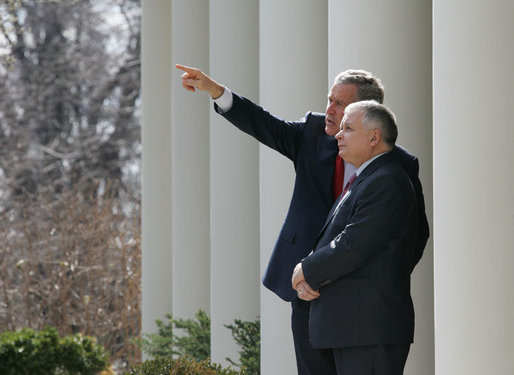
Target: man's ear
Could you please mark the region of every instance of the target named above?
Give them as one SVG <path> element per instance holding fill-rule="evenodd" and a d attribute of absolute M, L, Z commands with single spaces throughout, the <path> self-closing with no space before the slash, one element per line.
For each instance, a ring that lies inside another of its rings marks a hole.
<path fill-rule="evenodd" d="M 381 138 L 381 134 L 379 129 L 373 129 L 371 133 L 370 141 L 370 145 L 373 147 L 375 146 L 380 142 Z"/>

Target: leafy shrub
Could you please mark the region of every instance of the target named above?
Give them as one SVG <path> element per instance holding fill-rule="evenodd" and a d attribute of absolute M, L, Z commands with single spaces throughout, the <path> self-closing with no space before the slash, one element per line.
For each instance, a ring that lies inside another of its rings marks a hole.
<path fill-rule="evenodd" d="M 175 328 L 183 330 L 187 332 L 187 335 L 179 336 L 174 336 L 173 344 L 177 349 L 179 356 L 185 356 L 190 357 L 197 361 L 205 360 L 210 357 L 210 318 L 203 310 L 199 310 L 195 315 L 196 319 L 177 319 L 173 321 Z"/>
<path fill-rule="evenodd" d="M 78 334 L 61 338 L 54 328 L 48 327 L 39 332 L 27 328 L 17 331 L 8 331 L 0 334 L 0 374 L 7 375 L 48 375 L 52 374 L 65 375 L 93 375 L 107 368 L 108 363 L 107 356 L 103 347 L 97 344 L 94 338 Z"/>
<path fill-rule="evenodd" d="M 141 348 L 143 352 L 152 357 L 157 358 L 172 358 L 177 352 L 173 350 L 173 319 L 171 314 L 165 314 L 166 318 L 168 319 L 168 324 L 159 319 L 156 320 L 157 332 L 149 334 L 143 334 L 141 338 L 133 341 Z"/>
<path fill-rule="evenodd" d="M 185 375 L 242 375 L 246 373 L 241 372 L 228 368 L 223 368 L 217 364 L 211 364 L 208 359 L 197 362 L 188 358 L 183 357 L 176 359 L 171 359 L 161 358 L 145 361 L 128 372 L 124 375 Z"/>
<path fill-rule="evenodd" d="M 260 375 L 260 320 L 258 319 L 252 322 L 243 321 L 236 319 L 233 325 L 225 325 L 225 327 L 231 330 L 233 338 L 235 339 L 236 343 L 240 345 L 242 349 L 239 353 L 240 355 L 239 360 L 241 364 L 236 364 L 232 359 L 226 358 L 230 363 L 245 370 L 245 373 L 249 375 Z"/>
<path fill-rule="evenodd" d="M 153 357 L 162 357 L 171 358 L 175 356 L 192 358 L 197 361 L 201 361 L 210 357 L 210 318 L 203 310 L 199 310 L 195 315 L 196 319 L 173 319 L 171 314 L 166 314 L 167 324 L 160 320 L 155 320 L 159 331 L 153 334 L 144 334 L 146 338 L 136 341 L 144 352 Z M 179 336 L 174 333 L 174 328 L 186 331 L 187 335 Z"/>
<path fill-rule="evenodd" d="M 159 331 L 153 334 L 145 334 L 143 338 L 136 341 L 145 353 L 155 358 L 187 357 L 199 362 L 207 360 L 210 356 L 210 318 L 202 309 L 195 314 L 196 319 L 173 319 L 171 314 L 165 314 L 169 322 L 165 323 L 160 320 L 155 320 Z M 240 367 L 244 374 L 251 375 L 260 375 L 260 319 L 250 322 L 235 319 L 234 324 L 224 326 L 230 330 L 237 344 L 241 346 L 239 364 L 230 359 L 226 358 L 233 366 Z M 188 334 L 180 337 L 174 333 L 174 329 L 183 329 Z M 161 366 L 160 362 L 150 362 L 147 366 Z"/>

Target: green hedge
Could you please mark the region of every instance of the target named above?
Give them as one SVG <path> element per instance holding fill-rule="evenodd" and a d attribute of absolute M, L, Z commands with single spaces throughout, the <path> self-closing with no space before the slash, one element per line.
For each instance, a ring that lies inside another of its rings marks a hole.
<path fill-rule="evenodd" d="M 210 319 L 204 310 L 199 310 L 195 315 L 195 319 L 174 319 L 171 314 L 166 314 L 167 322 L 156 320 L 158 332 L 150 334 L 143 334 L 142 338 L 136 341 L 137 345 L 148 355 L 154 358 L 188 357 L 200 363 L 210 357 Z M 255 321 L 249 322 L 236 319 L 233 324 L 224 326 L 230 330 L 235 341 L 242 348 L 239 352 L 239 363 L 229 358 L 225 358 L 234 366 L 241 368 L 248 375 L 260 375 L 260 321 L 257 317 Z M 179 336 L 174 333 L 177 328 L 185 333 Z"/>
<path fill-rule="evenodd" d="M 245 370 L 248 375 L 260 375 L 260 318 L 252 322 L 236 319 L 233 324 L 224 326 L 231 330 L 233 338 L 241 348 L 239 352 L 239 364 L 229 358 L 225 358 L 233 365 L 239 367 Z"/>
<path fill-rule="evenodd" d="M 0 334 L 0 374 L 5 375 L 94 375 L 107 368 L 108 364 L 107 355 L 103 347 L 97 344 L 94 338 L 78 334 L 64 337 L 60 337 L 54 328 L 48 327 L 41 331 L 25 328 L 18 331 L 8 331 Z"/>
<path fill-rule="evenodd" d="M 223 368 L 219 365 L 210 363 L 209 360 L 197 361 L 183 357 L 176 359 L 172 359 L 160 358 L 146 361 L 135 367 L 124 375 L 208 375 L 245 375 L 244 372 Z"/>
<path fill-rule="evenodd" d="M 197 361 L 201 361 L 207 359 L 210 355 L 210 319 L 204 310 L 199 310 L 195 315 L 195 319 L 174 319 L 171 314 L 166 314 L 167 322 L 157 319 L 156 322 L 158 329 L 157 333 L 147 334 L 143 334 L 143 338 L 136 340 L 136 344 L 147 354 L 154 358 L 161 357 L 169 358 L 176 357 L 190 357 Z M 180 335 L 174 333 L 175 328 L 181 330 L 186 334 Z"/>

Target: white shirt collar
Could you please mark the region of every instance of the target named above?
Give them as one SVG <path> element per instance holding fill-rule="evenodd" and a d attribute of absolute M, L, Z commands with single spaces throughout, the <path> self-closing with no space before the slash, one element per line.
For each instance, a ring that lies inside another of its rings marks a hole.
<path fill-rule="evenodd" d="M 373 161 L 379 157 L 391 151 L 387 151 L 379 154 L 373 157 L 362 164 L 356 170 L 356 176 L 359 176 L 362 171 Z"/>

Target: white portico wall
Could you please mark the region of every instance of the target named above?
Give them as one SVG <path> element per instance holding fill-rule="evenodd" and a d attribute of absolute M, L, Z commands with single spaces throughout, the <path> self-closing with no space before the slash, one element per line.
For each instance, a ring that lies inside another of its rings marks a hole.
<path fill-rule="evenodd" d="M 309 110 L 324 111 L 328 89 L 326 78 L 327 74 L 327 1 L 291 0 L 278 1 L 268 0 L 260 0 L 260 90 L 259 103 L 272 113 L 288 120 L 298 120 Z M 261 275 L 267 265 L 271 252 L 288 209 L 294 181 L 294 169 L 292 161 L 261 145 L 260 150 L 260 207 Z M 293 374 L 297 373 L 291 329 L 291 306 L 263 287 L 261 287 L 261 371 L 262 375 Z"/>
<path fill-rule="evenodd" d="M 434 233 L 435 305 L 435 367 L 437 375 L 465 374 L 470 375 L 514 375 L 514 166 L 514 132 L 512 111 L 514 80 L 514 46 L 512 39 L 514 32 L 514 2 L 507 0 L 484 2 L 473 0 L 434 0 L 433 26 L 434 148 Z"/>
<path fill-rule="evenodd" d="M 210 109 L 208 96 L 204 93 L 193 94 L 183 89 L 181 85 L 180 72 L 170 65 L 172 72 L 172 84 L 171 117 L 172 141 L 171 147 L 172 157 L 172 246 L 173 260 L 168 272 L 172 274 L 171 288 L 173 302 L 172 311 L 174 318 L 192 318 L 199 309 L 210 312 L 210 226 L 209 113 Z M 209 60 L 209 9 L 207 0 L 171 0 L 171 33 L 172 39 L 171 48 L 173 59 L 172 63 L 192 64 L 208 72 Z M 170 46 L 160 46 L 165 49 Z"/>
<path fill-rule="evenodd" d="M 171 9 L 169 1 L 142 1 L 142 157 L 142 332 L 148 333 L 156 331 L 155 319 L 162 319 L 165 314 L 172 311 L 172 295 L 171 291 L 172 279 L 170 270 L 172 262 L 171 235 L 172 210 L 171 201 L 172 182 L 171 173 L 171 94 Z"/>
<path fill-rule="evenodd" d="M 336 72 L 349 67 L 364 67 L 377 73 L 386 83 L 386 102 L 400 115 L 392 101 L 395 97 L 400 106 L 403 95 L 390 92 L 396 76 L 405 70 L 387 65 L 381 70 L 373 65 L 367 66 L 359 48 L 344 42 L 343 35 L 354 37 L 356 32 L 341 30 L 337 3 L 331 1 L 329 18 L 326 3 L 261 1 L 259 15 L 261 25 L 259 58 L 260 92 L 256 95 L 255 72 L 244 55 L 255 53 L 250 43 L 241 42 L 241 30 L 232 37 L 238 48 L 231 49 L 214 34 L 218 29 L 221 37 L 227 25 L 213 25 L 217 21 L 228 23 L 222 6 L 230 5 L 243 20 L 248 14 L 250 5 L 212 3 L 209 16 L 207 3 L 174 0 L 171 22 L 169 1 L 144 1 L 143 70 L 144 117 L 143 122 L 143 332 L 151 331 L 156 317 L 160 318 L 172 307 L 171 298 L 173 294 L 173 312 L 178 317 L 190 317 L 202 306 L 211 313 L 214 325 L 219 327 L 225 318 L 222 309 L 224 299 L 231 299 L 216 286 L 233 281 L 222 278 L 229 267 L 222 262 L 223 255 L 234 255 L 222 247 L 225 225 L 217 222 L 225 216 L 221 208 L 234 193 L 224 195 L 224 185 L 233 175 L 221 168 L 227 157 L 225 150 L 249 142 L 249 151 L 253 152 L 251 142 L 213 114 L 208 97 L 183 91 L 177 73 L 170 66 L 177 62 L 199 66 L 223 82 L 235 82 L 233 87 L 284 118 L 297 119 L 310 109 L 324 111 L 326 92 Z M 270 253 L 288 206 L 294 174 L 292 163 L 261 145 L 259 182 L 260 190 L 260 220 L 261 276 L 268 261 Z M 263 373 L 294 373 L 294 355 L 290 330 L 290 307 L 261 286 L 262 352 Z M 430 188 L 426 178 L 429 159 L 416 150 L 428 146 L 423 140 L 431 137 L 405 137 L 402 132 L 401 142 L 420 156 L 427 206 L 430 207 Z M 213 355 L 219 359 L 223 354 L 227 336 L 213 328 Z M 225 133 L 207 134 L 206 119 L 211 119 L 210 130 L 223 128 Z M 237 173 L 245 183 L 252 178 L 251 173 L 238 169 Z M 412 45 L 408 48 L 419 48 L 411 54 L 419 54 L 423 63 L 426 50 Z M 170 100 L 170 68 L 173 90 L 171 111 L 166 105 Z M 200 150 L 210 153 L 211 162 L 192 150 Z M 209 296 L 221 300 L 209 309 Z M 220 204 L 209 201 L 207 197 L 216 195 L 220 200 Z M 227 210 L 242 212 L 235 205 L 225 205 Z M 427 89 L 426 77 L 415 85 Z M 243 198 L 255 199 L 255 192 L 248 191 Z M 331 48 L 327 48 L 327 34 L 328 22 Z M 412 121 L 421 132 L 424 128 L 420 122 Z M 213 256 L 220 255 L 215 262 L 209 257 L 209 247 Z M 307 29 L 297 20 L 309 20 Z M 409 65 L 420 66 L 419 62 L 411 58 Z M 380 61 L 382 57 L 373 55 L 369 61 Z M 415 301 L 418 312 L 418 330 L 419 334 L 419 301 Z M 243 232 L 249 228 L 238 222 Z M 349 61 L 351 55 L 362 60 Z M 229 167 L 242 168 L 236 162 Z M 170 256 L 173 242 L 173 264 Z M 212 220 L 207 223 L 210 209 Z M 211 230 L 212 240 L 206 240 Z M 174 57 L 170 64 L 171 48 Z M 197 166 L 198 172 L 188 169 Z M 194 253 L 202 247 L 201 254 Z M 209 176 L 209 164 L 213 170 Z M 169 230 L 173 219 L 173 231 Z M 215 10 L 212 4 L 220 5 Z"/>
<path fill-rule="evenodd" d="M 233 324 L 235 319 L 253 321 L 260 316 L 260 294 L 259 199 L 259 147 L 257 141 L 243 133 L 214 111 L 210 104 L 210 134 L 211 244 L 211 276 L 210 280 L 211 310 L 211 358 L 215 363 L 227 364 L 226 357 L 238 361 L 240 348 L 235 342 L 226 324 Z M 258 43 L 259 33 L 259 0 L 210 0 L 210 75 L 218 81 L 227 85 L 230 89 L 255 101 L 259 98 L 259 52 Z"/>
<path fill-rule="evenodd" d="M 411 348 L 405 371 L 405 375 L 429 375 L 434 373 L 433 281 L 432 210 L 432 177 L 431 48 L 431 2 L 423 0 L 402 1 L 396 0 L 383 2 L 370 0 L 363 0 L 351 2 L 331 0 L 329 4 L 329 77 L 330 81 L 341 71 L 348 69 L 364 69 L 372 72 L 381 79 L 385 87 L 385 104 L 391 108 L 396 115 L 399 129 L 398 143 L 419 157 L 420 169 L 419 175 L 423 186 L 427 214 L 432 232 L 423 257 L 412 274 L 412 293 L 416 315 L 414 343 Z"/>
<path fill-rule="evenodd" d="M 510 38 L 514 33 L 511 17 L 514 4 L 511 0 L 485 2 L 457 0 L 433 0 L 434 223 L 431 229 L 435 247 L 435 367 L 431 331 L 431 242 L 413 276 L 413 289 L 416 311 L 416 336 L 405 374 L 446 374 L 514 374 L 514 350 L 513 245 L 514 241 L 512 143 L 514 137 L 510 109 L 512 99 L 514 51 Z M 214 69 L 228 83 L 220 56 L 231 50 L 209 48 L 207 37 L 209 20 L 206 3 L 187 0 L 144 0 L 142 37 L 143 247 L 142 300 L 143 332 L 153 332 L 156 320 L 172 310 L 181 317 L 191 317 L 198 307 L 199 293 L 205 309 L 209 307 L 210 283 L 219 283 L 210 273 L 210 240 L 206 240 L 212 227 L 205 213 L 212 209 L 212 221 L 220 215 L 208 197 L 222 188 L 221 181 L 205 179 L 209 174 L 206 159 L 189 153 L 194 147 L 212 156 L 211 168 L 220 169 L 224 155 L 207 135 L 212 111 L 208 98 L 180 91 L 178 74 L 171 66 L 176 62 Z M 309 109 L 323 110 L 328 86 L 337 72 L 350 67 L 369 69 L 382 78 L 386 87 L 386 102 L 397 114 L 400 125 L 400 143 L 419 156 L 428 215 L 431 219 L 431 114 L 426 112 L 431 106 L 430 55 L 425 46 L 432 34 L 427 29 L 431 14 L 430 4 L 418 1 L 392 2 L 329 2 L 329 17 L 323 20 L 324 2 L 275 2 L 261 0 L 260 5 L 259 102 L 275 113 L 289 119 L 296 119 Z M 261 275 L 286 211 L 292 187 L 293 173 L 291 163 L 261 146 L 259 167 Z M 294 374 L 294 356 L 289 324 L 290 307 L 261 286 L 262 352 L 263 374 Z M 203 255 L 178 253 L 192 231 Z M 200 231 L 188 228 L 192 220 L 185 203 L 176 201 L 182 198 L 196 202 L 190 207 L 200 218 Z M 235 79 L 236 89 L 255 99 L 249 78 Z M 329 47 L 317 34 L 326 32 L 323 23 L 328 20 Z M 201 161 L 202 178 L 186 169 L 193 165 L 200 165 Z M 211 35 L 211 43 L 217 45 L 218 39 Z M 193 264 L 199 258 L 208 263 Z M 213 237 L 212 245 L 215 249 L 218 240 Z M 203 134 L 194 126 L 203 126 Z"/>

